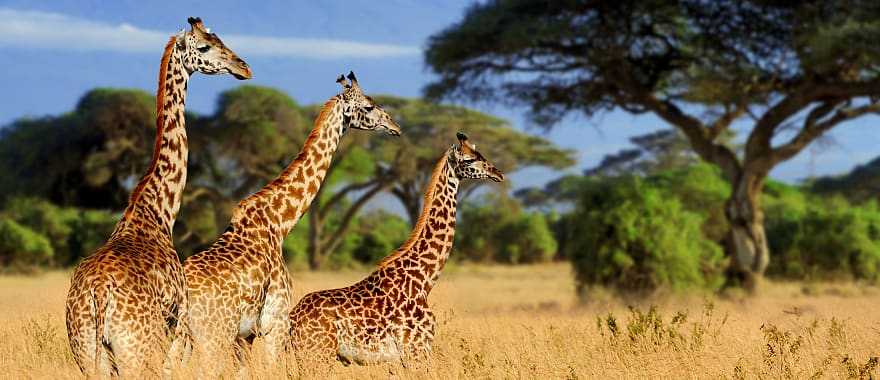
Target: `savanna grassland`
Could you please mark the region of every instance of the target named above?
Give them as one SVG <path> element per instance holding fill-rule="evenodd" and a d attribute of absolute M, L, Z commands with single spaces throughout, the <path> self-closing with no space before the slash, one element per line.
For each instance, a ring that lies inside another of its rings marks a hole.
<path fill-rule="evenodd" d="M 439 323 L 433 356 L 425 362 L 361 367 L 335 364 L 331 367 L 305 368 L 285 358 L 269 360 L 261 356 L 258 342 L 251 362 L 250 376 L 257 378 L 291 377 L 296 378 L 680 378 L 864 378 L 880 376 L 880 318 L 877 313 L 880 302 L 880 289 L 849 284 L 767 284 L 760 297 L 684 295 L 659 295 L 647 300 L 629 302 L 601 293 L 583 305 L 577 301 L 569 265 L 552 265 L 505 267 L 460 266 L 449 268 L 431 297 Z M 39 276 L 0 276 L 0 378 L 80 378 L 67 346 L 63 310 L 68 281 L 66 272 L 50 272 Z M 293 274 L 297 298 L 309 291 L 348 284 L 364 275 L 359 272 L 306 272 Z M 197 378 L 199 374 L 185 368 L 177 371 L 174 378 Z"/>

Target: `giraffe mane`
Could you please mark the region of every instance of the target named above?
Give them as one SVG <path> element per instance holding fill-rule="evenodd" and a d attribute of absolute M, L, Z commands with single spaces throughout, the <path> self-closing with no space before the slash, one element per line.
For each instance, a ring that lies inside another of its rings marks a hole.
<path fill-rule="evenodd" d="M 318 127 L 325 123 L 332 110 L 337 103 L 338 99 L 338 96 L 333 96 L 325 102 L 315 120 L 312 131 L 309 134 L 304 142 L 303 147 L 310 145 L 317 139 L 318 139 L 322 129 Z M 299 156 L 293 161 L 296 162 L 302 160 L 304 152 L 300 152 Z"/>
<path fill-rule="evenodd" d="M 302 150 L 298 154 L 285 168 L 278 176 L 258 191 L 241 201 L 232 216 L 231 223 L 236 223 L 243 215 L 238 212 L 245 209 L 244 205 L 256 199 L 262 198 L 270 193 L 270 187 L 278 181 L 282 181 L 285 176 L 291 170 L 307 158 L 305 148 L 311 144 L 320 137 L 322 130 L 319 126 L 325 123 L 335 105 L 337 104 L 338 96 L 334 96 L 327 100 L 319 112 L 318 116 L 315 120 L 313 129 L 304 141 Z"/>
<path fill-rule="evenodd" d="M 379 262 L 378 267 L 382 268 L 386 266 L 409 250 L 418 239 L 427 222 L 429 215 L 429 211 L 432 206 L 435 195 L 436 185 L 440 180 L 445 168 L 448 163 L 448 158 L 449 150 L 441 158 L 435 166 L 423 197 L 423 207 L 418 219 L 409 236 L 405 242 L 396 250 L 391 254 L 387 256 Z"/>
<path fill-rule="evenodd" d="M 299 163 L 306 159 L 305 147 L 306 147 L 314 143 L 314 141 L 318 139 L 323 129 L 318 127 L 325 123 L 333 108 L 337 102 L 337 97 L 335 96 L 327 100 L 319 112 L 318 116 L 315 120 L 313 128 L 303 143 L 303 149 L 300 151 L 295 159 L 289 163 L 282 173 L 272 181 L 272 183 L 282 179 L 288 171 L 295 167 Z M 258 194 L 263 193 L 264 187 Z"/>
<path fill-rule="evenodd" d="M 165 47 L 161 61 L 158 79 L 158 86 L 156 98 L 157 111 L 156 126 L 156 137 L 153 152 L 148 170 L 147 170 L 133 190 L 129 198 L 129 204 L 134 204 L 137 200 L 146 185 L 149 174 L 154 172 L 158 163 L 164 129 L 165 119 L 163 113 L 163 106 L 165 94 L 165 87 L 168 64 L 173 51 L 174 45 L 177 41 L 177 36 L 171 36 Z M 131 210 L 126 210 L 127 215 Z"/>

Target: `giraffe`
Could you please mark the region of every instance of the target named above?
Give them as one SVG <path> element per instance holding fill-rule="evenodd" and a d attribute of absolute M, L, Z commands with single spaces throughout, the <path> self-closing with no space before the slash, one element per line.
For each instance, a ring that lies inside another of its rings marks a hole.
<path fill-rule="evenodd" d="M 260 190 L 239 203 L 235 209 L 228 227 L 207 250 L 187 258 L 184 262 L 190 306 L 189 320 L 195 352 L 202 358 L 216 358 L 218 353 L 235 353 L 240 357 L 242 350 L 250 345 L 254 337 L 261 336 L 265 341 L 268 354 L 273 357 L 285 350 L 289 339 L 289 312 L 292 306 L 290 281 L 282 253 L 282 243 L 318 193 L 340 139 L 347 129 L 375 130 L 398 136 L 401 130 L 389 114 L 363 93 L 353 72 L 348 74 L 349 84 L 342 75 L 336 81 L 344 86 L 342 93 L 330 98 L 323 106 L 300 152 L 281 174 Z"/>
<path fill-rule="evenodd" d="M 424 196 L 422 212 L 407 241 L 395 251 L 380 262 L 377 269 L 362 281 L 348 287 L 314 292 L 303 297 L 290 314 L 292 347 L 295 353 L 301 357 L 315 357 L 319 360 L 331 360 L 335 357 L 346 364 L 352 363 L 365 364 L 402 360 L 411 354 L 428 354 L 434 336 L 435 320 L 427 301 L 428 295 L 436 283 L 452 248 L 456 214 L 456 196 L 461 179 L 487 179 L 498 182 L 503 181 L 504 175 L 482 156 L 461 131 L 457 135 L 459 144 L 448 149 L 435 165 Z"/>
<path fill-rule="evenodd" d="M 196 71 L 208 74 L 228 73 L 241 80 L 252 76 L 249 66 L 233 52 L 197 18 L 189 17 L 190 30 L 180 32 L 170 38 L 164 49 L 158 78 L 156 140 L 149 168 L 132 191 L 126 209 L 107 242 L 79 264 L 72 276 L 66 304 L 66 320 L 69 342 L 75 361 L 83 373 L 101 376 L 113 375 L 136 376 L 153 364 L 152 360 L 163 360 L 168 352 L 167 335 L 186 335 L 186 323 L 179 323 L 188 310 L 183 269 L 172 243 L 172 229 L 181 201 L 181 194 L 186 181 L 188 152 L 184 115 L 187 80 Z"/>

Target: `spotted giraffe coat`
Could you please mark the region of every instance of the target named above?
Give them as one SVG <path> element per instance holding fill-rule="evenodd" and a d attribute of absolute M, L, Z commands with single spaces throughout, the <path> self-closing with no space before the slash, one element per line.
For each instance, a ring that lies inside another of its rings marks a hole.
<path fill-rule="evenodd" d="M 187 336 L 184 320 L 188 307 L 183 269 L 173 246 L 171 234 L 185 184 L 188 152 L 184 113 L 187 84 L 190 74 L 195 70 L 209 73 L 232 72 L 243 79 L 251 76 L 247 64 L 224 46 L 220 40 L 205 31 L 200 19 L 190 18 L 193 31 L 173 36 L 166 45 L 161 62 L 157 95 L 157 135 L 150 166 L 131 194 L 126 210 L 106 243 L 79 264 L 72 277 L 67 299 L 65 316 L 69 341 L 75 362 L 84 373 L 102 376 L 118 374 L 127 377 L 141 375 L 144 370 L 156 369 L 166 359 L 168 336 Z M 209 59 L 191 47 L 202 44 L 216 50 Z"/>
<path fill-rule="evenodd" d="M 264 337 L 270 355 L 275 356 L 285 349 L 289 340 L 289 312 L 292 306 L 290 281 L 282 253 L 282 242 L 305 212 L 318 193 L 342 134 L 348 129 L 380 130 L 395 135 L 400 133 L 399 128 L 385 111 L 362 92 L 353 73 L 348 76 L 351 83 L 346 86 L 344 76 L 336 80 L 344 86 L 343 93 L 330 99 L 322 108 L 313 129 L 296 159 L 273 181 L 238 205 L 228 228 L 209 249 L 187 259 L 184 264 L 186 275 L 189 282 L 188 292 L 191 304 L 189 321 L 193 331 L 195 346 L 201 356 L 212 358 L 229 349 L 239 352 L 257 335 Z"/>
<path fill-rule="evenodd" d="M 305 295 L 290 314 L 292 346 L 301 357 L 338 358 L 345 363 L 353 362 L 363 364 L 400 360 L 406 357 L 423 355 L 430 351 L 435 329 L 435 318 L 426 298 L 435 285 L 452 247 L 455 226 L 456 198 L 460 175 L 473 169 L 469 166 L 458 165 L 455 149 L 450 149 L 437 163 L 426 191 L 422 213 L 408 240 L 398 250 L 383 261 L 377 270 L 361 281 L 348 287 L 315 292 Z M 487 168 L 499 181 L 504 175 L 487 163 Z M 481 178 L 482 173 L 473 173 L 474 178 Z"/>

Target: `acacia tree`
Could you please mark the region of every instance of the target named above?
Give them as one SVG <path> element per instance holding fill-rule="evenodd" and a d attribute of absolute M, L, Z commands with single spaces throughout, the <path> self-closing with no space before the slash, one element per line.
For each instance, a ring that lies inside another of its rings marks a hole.
<path fill-rule="evenodd" d="M 150 94 L 138 90 L 97 88 L 84 94 L 73 111 L 57 116 L 48 116 L 37 119 L 21 119 L 3 127 L 0 133 L 0 172 L 5 173 L 0 180 L 0 202 L 12 196 L 42 196 L 58 204 L 119 210 L 124 207 L 128 197 L 128 185 L 149 161 L 155 127 L 155 102 Z"/>
<path fill-rule="evenodd" d="M 403 133 L 401 137 L 366 136 L 362 133 L 356 134 L 347 145 L 341 146 L 328 170 L 327 181 L 319 191 L 319 198 L 310 206 L 308 255 L 311 268 L 320 268 L 328 255 L 339 247 L 357 215 L 367 202 L 383 192 L 390 193 L 402 203 L 411 225 L 415 224 L 421 210 L 422 195 L 438 156 L 452 145 L 456 131 L 464 131 L 473 136 L 480 145 L 480 150 L 507 174 L 528 166 L 568 167 L 574 163 L 572 151 L 561 149 L 545 139 L 523 133 L 512 128 L 504 120 L 462 107 L 429 103 L 421 100 L 386 96 L 375 96 L 377 102 L 390 112 L 401 127 Z M 480 180 L 463 183 L 463 193 L 470 194 L 481 185 Z"/>
<path fill-rule="evenodd" d="M 473 136 L 480 147 L 480 151 L 507 174 L 526 167 L 541 166 L 557 169 L 562 169 L 575 164 L 573 151 L 561 148 L 546 139 L 521 132 L 511 127 L 507 121 L 493 116 L 459 106 L 436 104 L 417 99 L 378 97 L 390 112 L 400 121 L 405 133 L 401 138 L 383 144 L 383 155 L 387 158 L 398 158 L 394 168 L 395 176 L 389 190 L 405 207 L 411 226 L 415 224 L 421 211 L 421 201 L 433 168 L 439 156 L 451 146 L 456 132 L 462 131 Z M 483 181 L 467 181 L 462 184 L 462 200 L 489 182 Z"/>
<path fill-rule="evenodd" d="M 262 86 L 244 85 L 225 91 L 219 95 L 216 112 L 211 115 L 199 116 L 189 115 L 187 128 L 189 132 L 190 156 L 187 190 L 184 194 L 180 216 L 175 226 L 175 234 L 178 251 L 185 255 L 206 248 L 227 225 L 235 204 L 274 179 L 297 153 L 311 128 L 311 124 L 306 118 L 305 111 L 290 97 L 279 90 Z"/>
<path fill-rule="evenodd" d="M 731 260 L 730 277 L 752 291 L 766 268 L 769 257 L 759 196 L 769 172 L 781 162 L 790 159 L 818 137 L 839 124 L 880 110 L 874 95 L 880 94 L 880 47 L 876 42 L 880 36 L 880 3 L 873 1 L 825 1 L 779 2 L 729 0 L 633 1 L 509 1 L 491 1 L 471 7 L 460 21 L 430 38 L 425 61 L 440 78 L 424 90 L 430 98 L 458 98 L 529 105 L 534 123 L 549 127 L 571 111 L 589 115 L 618 108 L 635 114 L 652 113 L 682 131 L 700 158 L 720 167 L 733 190 L 724 210 L 731 226 L 724 247 Z M 735 123 L 748 133 L 741 155 L 720 141 Z"/>

